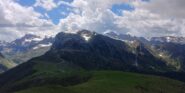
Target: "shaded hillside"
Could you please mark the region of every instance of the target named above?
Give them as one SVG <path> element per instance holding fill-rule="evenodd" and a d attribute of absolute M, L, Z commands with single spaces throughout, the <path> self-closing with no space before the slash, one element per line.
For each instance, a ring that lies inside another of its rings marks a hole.
<path fill-rule="evenodd" d="M 137 70 L 144 71 L 155 71 L 159 72 L 172 71 L 174 67 L 167 66 L 164 61 L 154 57 L 143 45 L 144 44 L 139 44 L 136 48 L 136 49 L 131 47 L 127 44 L 119 40 L 117 40 L 95 33 L 84 30 L 76 34 L 72 34 L 60 33 L 57 35 L 54 43 L 50 51 L 45 55 L 53 56 L 51 55 L 56 55 L 60 58 L 73 63 L 82 67 L 86 69 L 107 69 L 122 70 L 133 71 Z M 88 41 L 82 36 L 88 36 L 89 40 Z"/>
<path fill-rule="evenodd" d="M 184 57 L 185 49 L 185 45 L 183 44 L 168 43 L 158 43 L 156 44 L 152 44 L 152 45 L 155 49 L 156 51 L 157 49 L 158 55 L 159 53 L 161 57 L 165 57 L 167 56 L 172 59 L 176 60 L 176 63 L 178 63 L 180 67 L 179 66 L 180 70 L 185 71 L 185 55 Z"/>

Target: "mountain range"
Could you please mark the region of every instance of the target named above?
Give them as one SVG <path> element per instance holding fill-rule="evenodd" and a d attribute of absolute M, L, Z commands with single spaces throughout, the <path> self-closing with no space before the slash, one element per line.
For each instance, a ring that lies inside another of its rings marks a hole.
<path fill-rule="evenodd" d="M 0 41 L 0 53 L 1 53 L 7 57 L 8 59 L 12 60 L 16 63 L 19 64 L 27 61 L 31 59 L 32 58 L 37 57 L 42 55 L 50 49 L 50 47 L 54 41 L 54 38 L 52 37 L 41 37 L 36 35 L 30 34 L 26 34 L 26 35 L 11 42 Z M 146 39 L 142 37 L 137 37 L 129 35 L 124 34 L 120 34 L 113 31 L 111 32 L 112 31 L 103 33 L 103 35 L 110 37 L 114 39 L 120 40 L 127 43 L 131 44 L 137 42 L 135 41 L 141 42 L 146 45 L 149 45 L 156 48 L 156 47 L 160 45 L 160 46 L 166 44 L 170 43 L 175 44 L 181 46 L 185 45 L 182 43 L 185 42 L 185 38 L 184 40 L 183 37 L 174 37 L 170 36 L 162 37 L 154 37 L 149 40 Z M 166 45 L 167 47 L 169 46 L 167 45 Z"/>
<path fill-rule="evenodd" d="M 185 52 L 184 50 L 185 48 L 185 44 L 182 43 L 185 42 L 184 37 L 174 37 L 170 36 L 166 37 L 154 37 L 149 40 L 146 39 L 141 37 L 135 37 L 128 35 L 117 34 L 114 32 L 104 34 L 115 39 L 121 40 L 129 44 L 130 45 L 136 44 L 136 41 L 141 43 L 144 44 L 144 45 L 152 55 L 176 67 L 176 69 L 184 71 L 184 63 L 185 58 L 183 53 Z"/>
<path fill-rule="evenodd" d="M 0 52 L 2 53 L 8 58 L 12 60 L 16 63 L 19 64 L 27 61 L 31 59 L 32 58 L 43 55 L 46 51 L 48 51 L 54 40 L 54 38 L 52 37 L 43 37 L 45 38 L 36 35 L 30 34 L 26 34 L 26 35 L 11 42 L 1 42 L 0 45 Z"/>
<path fill-rule="evenodd" d="M 172 43 L 181 44 L 185 44 L 185 37 L 181 37 L 169 36 L 166 36 L 162 37 L 153 37 L 151 38 L 151 42 L 152 42 L 155 43 L 153 42 L 158 43 Z"/>
<path fill-rule="evenodd" d="M 7 57 L 5 58 L 1 53 L 0 60 L 4 59 L 1 63 L 0 71 L 5 73 L 0 74 L 0 92 L 5 93 L 39 93 L 43 92 L 48 93 L 109 93 L 116 93 L 113 91 L 117 90 L 117 93 L 136 93 L 136 91 L 139 93 L 184 93 L 185 71 L 185 67 L 184 63 L 185 59 L 183 55 L 185 45 L 180 42 L 175 44 L 174 41 L 156 41 L 152 39 L 148 40 L 142 37 L 136 37 L 129 35 L 120 34 L 113 32 L 107 32 L 103 34 L 100 34 L 86 30 L 82 30 L 76 33 L 66 33 L 62 32 L 57 34 L 55 38 L 48 37 L 42 38 L 38 36 L 28 34 L 21 38 L 11 42 L 1 42 L 1 52 Z M 104 90 L 103 86 L 110 87 L 109 91 Z M 95 92 L 91 92 L 89 88 L 96 89 L 98 90 Z M 6 63 L 7 64 L 12 63 L 10 66 L 2 65 Z M 165 84 L 157 83 L 154 82 L 162 82 Z M 132 84 L 130 85 L 125 85 L 125 83 Z M 133 92 L 128 92 L 129 90 L 133 90 Z M 90 87 L 84 87 L 85 85 Z M 112 85 L 116 86 L 118 87 L 113 87 Z M 9 70 L 9 68 L 13 68 Z M 153 76 L 150 75 L 157 75 Z M 101 86 L 100 88 L 99 83 Z"/>
<path fill-rule="evenodd" d="M 64 91 L 64 93 L 87 93 L 89 90 L 89 93 L 113 93 L 114 90 L 120 91 L 119 93 L 136 93 L 134 92 L 127 92 L 130 90 L 137 91 L 141 91 L 137 93 L 156 93 L 160 92 L 165 93 L 183 93 L 185 92 L 184 88 L 185 76 L 183 65 L 182 66 L 183 61 L 179 60 L 176 61 L 177 56 L 182 56 L 178 51 L 177 53 L 178 55 L 174 54 L 174 56 L 167 53 L 175 53 L 177 52 L 171 52 L 174 47 L 166 49 L 160 46 L 166 46 L 169 42 L 165 43 L 161 42 L 160 44 L 153 44 L 145 39 L 136 37 L 129 36 L 125 38 L 125 35 L 121 35 L 115 36 L 111 31 L 111 34 L 98 34 L 98 33 L 85 30 L 82 30 L 76 33 L 64 33 L 62 32 L 56 35 L 55 39 L 52 45 L 48 51 L 42 55 L 31 59 L 0 75 L 0 92 L 5 93 L 36 93 L 34 92 L 40 93 L 42 92 L 37 90 L 49 90 L 45 93 L 53 93 L 60 92 Z M 97 86 L 102 83 L 98 79 L 104 82 L 105 86 L 110 87 L 110 91 L 105 92 L 103 86 Z M 92 87 L 92 89 L 97 87 L 97 92 L 90 92 L 90 87 L 84 87 L 83 84 L 87 85 Z M 149 75 L 155 75 L 168 77 L 177 80 L 173 80 L 162 77 L 158 78 L 158 77 L 151 78 L 153 77 Z M 154 84 L 155 81 L 160 82 L 164 82 L 164 84 L 156 83 L 155 87 L 147 84 Z M 130 85 L 128 89 L 124 85 L 127 80 Z M 115 87 L 111 87 L 107 85 L 120 86 L 120 90 Z M 77 90 L 73 87 L 76 87 L 80 89 L 82 88 L 85 90 Z M 122 78 L 126 76 L 130 78 Z M 115 82 L 117 83 L 111 83 L 111 81 Z M 55 91 L 56 92 L 50 92 L 48 91 Z M 159 88 L 156 86 L 162 86 Z M 107 76 L 111 78 L 105 77 Z M 134 74 L 139 73 L 141 74 Z"/>

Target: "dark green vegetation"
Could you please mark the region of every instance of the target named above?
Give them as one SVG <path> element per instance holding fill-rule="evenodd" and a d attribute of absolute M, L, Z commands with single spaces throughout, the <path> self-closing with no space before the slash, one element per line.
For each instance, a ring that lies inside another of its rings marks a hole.
<path fill-rule="evenodd" d="M 72 86 L 64 87 L 60 85 L 48 85 L 40 87 L 36 87 L 20 91 L 15 93 L 185 93 L 185 88 L 184 83 L 177 81 L 165 78 L 158 77 L 154 76 L 149 76 L 131 73 L 124 72 L 108 71 L 98 71 L 93 72 L 93 77 L 89 80 L 87 82 Z"/>
<path fill-rule="evenodd" d="M 15 68 L 8 71 L 2 75 L 0 77 L 0 92 L 7 93 L 28 88 L 30 87 L 47 85 L 56 84 L 60 84 L 64 86 L 74 85 L 79 83 L 87 81 L 90 78 L 91 74 L 79 67 L 61 60 L 59 61 L 48 62 L 49 60 L 49 58 L 46 62 L 46 60 L 39 61 L 42 59 L 37 58 L 34 60 L 30 60 L 30 61 L 19 66 Z"/>

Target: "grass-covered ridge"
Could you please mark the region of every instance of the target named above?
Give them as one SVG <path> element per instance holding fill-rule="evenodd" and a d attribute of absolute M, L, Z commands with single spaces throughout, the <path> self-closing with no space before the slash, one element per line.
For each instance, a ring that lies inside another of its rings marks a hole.
<path fill-rule="evenodd" d="M 178 81 L 160 77 L 144 75 L 132 73 L 115 71 L 96 71 L 94 72 L 93 73 L 93 77 L 87 82 L 72 86 L 64 87 L 60 85 L 49 85 L 38 87 L 36 87 L 32 88 L 17 92 L 15 93 L 185 93 L 185 88 L 184 83 Z"/>

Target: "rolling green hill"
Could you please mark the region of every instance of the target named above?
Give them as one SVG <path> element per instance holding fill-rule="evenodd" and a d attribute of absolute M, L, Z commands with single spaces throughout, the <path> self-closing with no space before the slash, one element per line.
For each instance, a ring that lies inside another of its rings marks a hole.
<path fill-rule="evenodd" d="M 93 73 L 93 77 L 87 82 L 72 86 L 64 87 L 60 85 L 48 85 L 40 87 L 35 87 L 24 90 L 15 93 L 185 93 L 185 88 L 184 83 L 178 81 L 160 77 L 144 75 L 132 73 L 125 72 L 109 71 L 96 71 L 94 72 Z"/>

